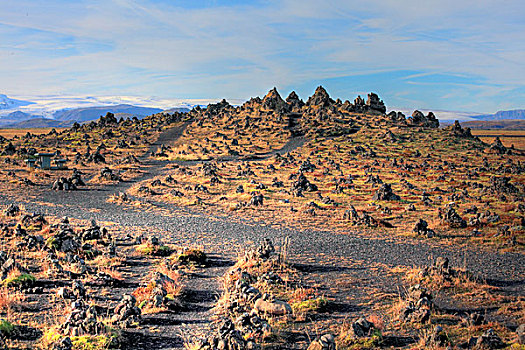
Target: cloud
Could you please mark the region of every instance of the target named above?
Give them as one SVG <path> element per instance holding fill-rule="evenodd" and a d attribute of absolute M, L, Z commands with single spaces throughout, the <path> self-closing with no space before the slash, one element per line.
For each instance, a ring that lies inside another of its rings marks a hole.
<path fill-rule="evenodd" d="M 525 4 L 518 0 L 506 1 L 503 7 L 500 1 L 403 0 L 335 1 L 294 0 L 274 1 L 147 1 L 143 0 L 83 1 L 50 0 L 46 1 L 0 0 L 0 76 L 0 91 L 13 95 L 42 94 L 146 95 L 167 98 L 246 98 L 263 93 L 274 85 L 287 91 L 295 88 L 307 93 L 323 82 L 332 83 L 336 93 L 353 93 L 367 87 L 378 92 L 392 105 L 419 102 L 430 108 L 482 110 L 494 111 L 504 105 L 517 104 L 523 100 L 525 69 L 525 21 Z M 458 91 L 464 100 L 451 99 L 450 91 Z M 381 71 L 383 80 L 374 79 Z"/>

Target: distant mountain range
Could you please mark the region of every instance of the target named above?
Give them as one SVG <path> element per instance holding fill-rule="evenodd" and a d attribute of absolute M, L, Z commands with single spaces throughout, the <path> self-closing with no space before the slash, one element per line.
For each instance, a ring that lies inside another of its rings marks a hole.
<path fill-rule="evenodd" d="M 470 117 L 479 120 L 492 120 L 513 119 L 525 119 L 525 109 L 517 109 L 515 110 L 499 111 L 494 114 L 474 115 Z"/>
<path fill-rule="evenodd" d="M 75 122 L 81 123 L 97 119 L 109 112 L 126 117 L 135 117 L 142 118 L 149 115 L 162 112 L 163 110 L 159 108 L 140 107 L 126 104 L 119 104 L 121 105 L 107 106 L 87 107 L 61 110 L 57 111 L 52 114 L 53 118 L 46 118 L 41 115 L 35 115 L 19 111 L 12 112 L 5 116 L 0 118 L 0 124 L 2 127 L 13 128 L 45 127 L 66 127 L 70 126 Z"/>
<path fill-rule="evenodd" d="M 135 117 L 141 118 L 164 111 L 171 113 L 178 112 L 188 112 L 196 105 L 188 101 L 172 100 L 163 100 L 148 98 L 143 99 L 135 97 L 74 97 L 51 96 L 36 98 L 34 102 L 10 98 L 0 93 L 0 127 L 15 128 L 48 127 L 69 127 L 75 122 L 82 123 L 97 119 L 108 112 L 114 113 L 118 117 L 128 118 Z M 113 103 L 123 101 L 132 103 Z M 197 100 L 198 105 L 203 104 Z"/>

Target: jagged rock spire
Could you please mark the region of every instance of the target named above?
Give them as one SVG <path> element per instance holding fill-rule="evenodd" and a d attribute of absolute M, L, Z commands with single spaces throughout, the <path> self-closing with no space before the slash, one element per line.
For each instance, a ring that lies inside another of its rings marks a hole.
<path fill-rule="evenodd" d="M 304 106 L 304 103 L 299 97 L 294 90 L 288 96 L 285 101 L 293 107 L 300 107 Z"/>
<path fill-rule="evenodd" d="M 326 90 L 321 86 L 318 86 L 314 94 L 308 99 L 307 104 L 309 106 L 326 106 L 331 105 L 335 102 L 330 97 Z"/>
<path fill-rule="evenodd" d="M 263 97 L 262 104 L 263 106 L 268 109 L 281 109 L 285 108 L 286 104 L 285 102 L 280 95 L 275 86 L 274 88 L 270 90 L 264 98 Z"/>

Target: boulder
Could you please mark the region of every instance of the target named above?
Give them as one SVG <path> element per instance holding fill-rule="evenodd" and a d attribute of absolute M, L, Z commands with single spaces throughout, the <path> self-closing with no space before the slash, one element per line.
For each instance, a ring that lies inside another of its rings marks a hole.
<path fill-rule="evenodd" d="M 518 344 L 525 345 L 525 324 L 521 324 L 517 329 L 516 331 L 518 338 Z"/>
<path fill-rule="evenodd" d="M 283 301 L 278 300 L 268 301 L 263 297 L 256 300 L 254 305 L 254 309 L 257 313 L 262 314 L 268 314 L 274 316 L 281 316 L 293 313 L 290 305 Z"/>
<path fill-rule="evenodd" d="M 307 349 L 308 350 L 336 350 L 336 345 L 334 336 L 331 334 L 324 334 L 316 339 L 311 343 Z"/>
<path fill-rule="evenodd" d="M 354 336 L 354 337 L 359 338 L 366 337 L 370 336 L 374 328 L 374 323 L 370 322 L 363 317 L 359 318 L 359 319 L 352 323 L 351 328 L 352 326 L 352 332 Z"/>
<path fill-rule="evenodd" d="M 419 220 L 415 225 L 412 231 L 418 235 L 422 235 L 430 238 L 434 235 L 434 231 L 428 227 L 428 223 L 424 220 L 423 219 L 419 219 Z"/>

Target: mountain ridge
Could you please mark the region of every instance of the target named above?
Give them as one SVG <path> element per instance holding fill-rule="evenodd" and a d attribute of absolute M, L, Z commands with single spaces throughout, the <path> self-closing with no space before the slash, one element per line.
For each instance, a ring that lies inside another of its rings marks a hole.
<path fill-rule="evenodd" d="M 474 115 L 470 117 L 473 118 L 477 120 L 504 120 L 502 119 L 508 120 L 525 119 L 525 109 L 514 109 L 512 110 L 502 110 L 497 112 L 493 114 L 488 114 Z"/>

